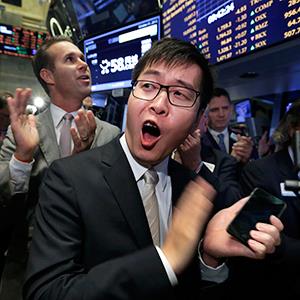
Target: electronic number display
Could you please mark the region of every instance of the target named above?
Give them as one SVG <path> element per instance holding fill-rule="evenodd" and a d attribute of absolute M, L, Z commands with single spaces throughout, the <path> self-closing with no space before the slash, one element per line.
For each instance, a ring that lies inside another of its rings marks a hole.
<path fill-rule="evenodd" d="M 300 0 L 209 0 L 205 1 L 199 0 L 167 0 L 163 6 L 163 22 L 164 36 L 171 36 L 187 40 L 198 46 L 209 60 L 211 64 L 219 63 L 283 41 L 289 39 L 294 38 L 300 35 Z"/>
<path fill-rule="evenodd" d="M 21 57 L 28 58 L 34 56 L 37 50 L 43 42 L 47 37 L 47 33 L 43 32 L 33 31 L 18 26 L 6 25 L 0 23 L 0 54 L 4 54 Z"/>

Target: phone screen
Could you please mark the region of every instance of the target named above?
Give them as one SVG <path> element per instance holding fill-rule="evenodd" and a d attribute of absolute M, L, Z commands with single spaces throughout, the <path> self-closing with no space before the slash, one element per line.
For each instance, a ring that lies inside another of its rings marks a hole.
<path fill-rule="evenodd" d="M 248 246 L 247 242 L 250 237 L 250 231 L 255 228 L 256 222 L 270 223 L 269 220 L 270 216 L 273 215 L 277 217 L 281 216 L 286 207 L 286 203 L 285 202 L 260 188 L 255 188 L 251 194 L 250 198 L 237 215 L 228 227 L 227 232 L 236 238 L 244 244 Z"/>

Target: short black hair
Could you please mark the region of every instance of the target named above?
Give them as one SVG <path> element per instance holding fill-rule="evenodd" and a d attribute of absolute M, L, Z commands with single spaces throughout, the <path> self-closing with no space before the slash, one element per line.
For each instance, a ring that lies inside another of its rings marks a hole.
<path fill-rule="evenodd" d="M 231 99 L 229 94 L 226 89 L 219 87 L 215 87 L 217 88 L 214 88 L 212 96 L 212 98 L 215 97 L 225 96 L 228 100 L 231 105 Z"/>
<path fill-rule="evenodd" d="M 203 110 L 212 96 L 213 86 L 214 82 L 212 74 L 207 60 L 197 47 L 188 42 L 181 40 L 173 38 L 163 38 L 162 40 L 156 41 L 150 49 L 140 58 L 133 71 L 132 76 L 132 80 L 136 81 L 145 68 L 146 68 L 157 62 L 162 62 L 169 66 L 172 66 L 188 64 L 197 64 L 202 71 L 203 75 L 201 82 L 199 82 L 200 102 L 199 111 Z"/>
<path fill-rule="evenodd" d="M 44 68 L 51 70 L 55 69 L 54 68 L 54 62 L 49 54 L 47 50 L 53 45 L 60 42 L 69 42 L 73 44 L 74 44 L 72 40 L 68 37 L 64 36 L 53 36 L 55 37 L 51 37 L 44 42 L 38 50 L 36 54 L 33 58 L 32 60 L 32 64 L 33 70 L 35 75 L 46 92 L 49 96 L 49 90 L 47 85 L 45 81 L 41 78 L 40 73 L 40 71 Z"/>

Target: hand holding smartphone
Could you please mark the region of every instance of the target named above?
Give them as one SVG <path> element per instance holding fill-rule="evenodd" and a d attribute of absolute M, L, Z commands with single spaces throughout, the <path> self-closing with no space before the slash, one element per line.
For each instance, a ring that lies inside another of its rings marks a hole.
<path fill-rule="evenodd" d="M 227 232 L 233 236 L 245 245 L 248 246 L 247 242 L 250 237 L 250 231 L 254 229 L 257 222 L 270 223 L 269 219 L 271 215 L 273 215 L 280 218 L 286 207 L 286 203 L 280 199 L 267 192 L 260 188 L 255 188 L 252 192 L 249 199 L 227 228 Z"/>

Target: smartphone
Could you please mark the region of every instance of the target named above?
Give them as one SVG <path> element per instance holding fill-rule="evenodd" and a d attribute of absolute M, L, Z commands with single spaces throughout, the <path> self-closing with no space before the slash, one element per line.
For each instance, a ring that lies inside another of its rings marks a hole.
<path fill-rule="evenodd" d="M 280 218 L 286 208 L 286 203 L 280 199 L 260 188 L 255 188 L 250 195 L 250 199 L 246 203 L 239 212 L 227 228 L 227 232 L 244 244 L 248 246 L 247 242 L 250 237 L 250 231 L 254 229 L 257 222 L 270 223 L 269 219 L 271 215 L 273 215 Z"/>

